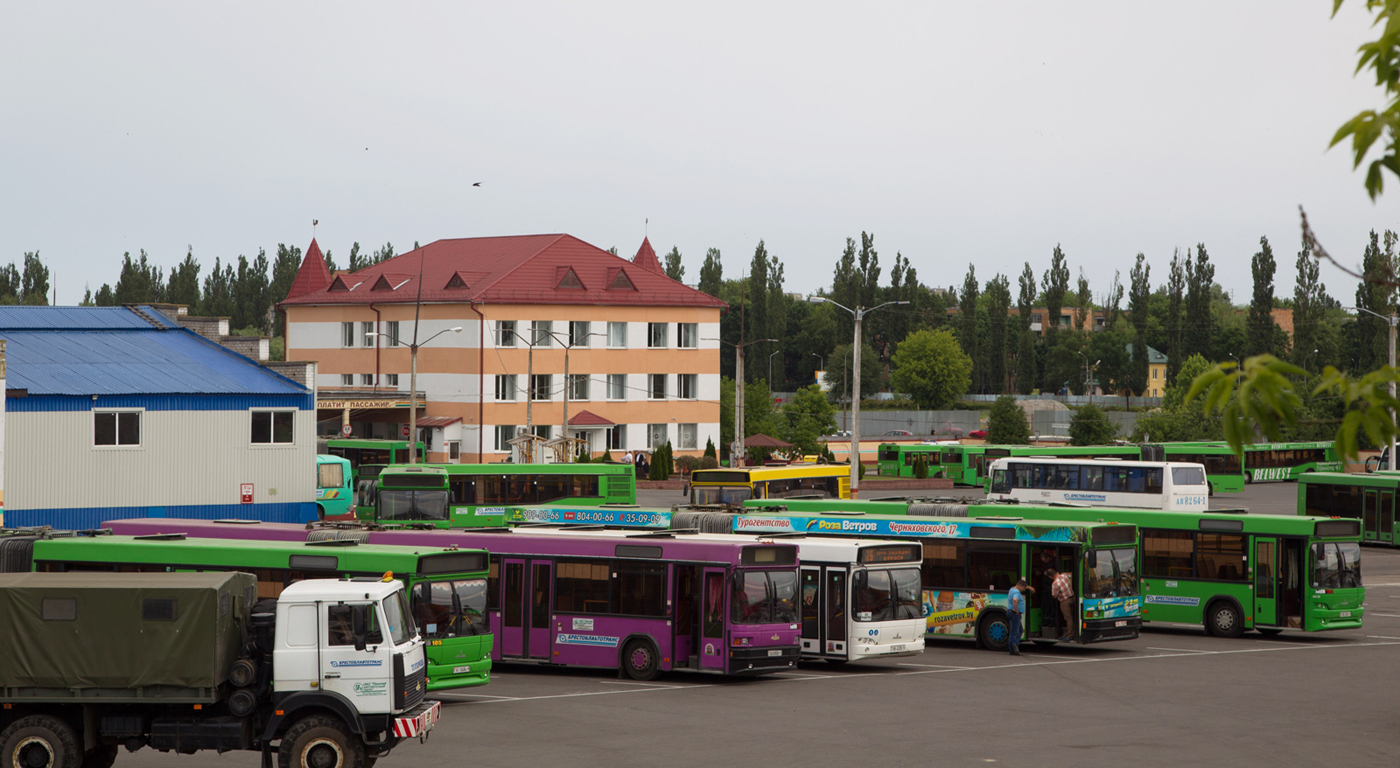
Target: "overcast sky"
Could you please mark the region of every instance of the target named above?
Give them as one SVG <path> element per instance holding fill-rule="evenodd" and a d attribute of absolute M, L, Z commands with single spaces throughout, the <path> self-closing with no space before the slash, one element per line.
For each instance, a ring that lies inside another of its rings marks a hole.
<path fill-rule="evenodd" d="M 929 285 L 960 284 L 971 261 L 983 283 L 1000 270 L 1015 279 L 1027 259 L 1040 276 L 1056 243 L 1088 274 L 1097 298 L 1141 250 L 1151 261 L 1153 287 L 1164 281 L 1172 249 L 1206 243 L 1221 283 L 1245 303 L 1250 289 L 1249 258 L 1266 234 L 1279 261 L 1276 294 L 1291 296 L 1301 203 L 1329 251 L 1358 263 L 1369 229 L 1399 228 L 1400 183 L 1373 205 L 1344 148 L 1326 151 L 1334 130 L 1359 110 L 1382 104 L 1372 77 L 1353 77 L 1356 46 L 1372 35 L 1361 0 L 1351 0 L 1335 20 L 1328 0 L 1029 3 L 428 3 L 11 3 L 0 15 L 0 262 L 39 249 L 65 305 L 116 279 L 122 252 L 143 249 L 162 267 L 177 263 L 189 245 L 204 266 L 284 242 L 305 247 L 313 234 L 344 265 L 353 240 L 369 251 L 389 240 L 399 251 L 440 238 L 564 232 L 631 257 L 647 229 L 659 254 L 679 245 L 691 283 L 708 247 L 722 249 L 726 278 L 744 274 L 758 240 L 785 262 L 790 292 L 826 287 L 846 238 L 873 231 L 885 271 L 900 250 Z M 1329 291 L 1349 303 L 1355 282 L 1324 266 Z"/>

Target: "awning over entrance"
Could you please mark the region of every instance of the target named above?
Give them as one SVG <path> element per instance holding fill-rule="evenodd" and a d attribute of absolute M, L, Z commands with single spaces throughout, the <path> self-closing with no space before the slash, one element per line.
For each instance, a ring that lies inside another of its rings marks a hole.
<path fill-rule="evenodd" d="M 582 428 L 591 427 L 610 427 L 615 426 L 615 423 L 588 410 L 581 410 L 569 419 L 569 426 Z"/>

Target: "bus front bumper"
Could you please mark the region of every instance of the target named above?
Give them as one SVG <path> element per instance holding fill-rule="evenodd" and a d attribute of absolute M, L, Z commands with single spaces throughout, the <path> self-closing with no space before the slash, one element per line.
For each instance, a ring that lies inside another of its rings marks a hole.
<path fill-rule="evenodd" d="M 1136 639 L 1139 635 L 1143 620 L 1138 616 L 1089 620 L 1084 622 L 1077 641 L 1082 644 L 1086 644 L 1110 641 Z"/>
<path fill-rule="evenodd" d="M 749 647 L 730 648 L 728 666 L 729 673 L 737 675 L 760 674 L 794 668 L 801 654 L 800 644 L 791 646 Z"/>

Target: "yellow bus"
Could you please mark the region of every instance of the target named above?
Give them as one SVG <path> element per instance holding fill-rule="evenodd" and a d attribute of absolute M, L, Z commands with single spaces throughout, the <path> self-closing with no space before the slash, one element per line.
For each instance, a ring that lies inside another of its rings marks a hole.
<path fill-rule="evenodd" d="M 838 464 L 789 464 L 791 465 L 698 470 L 692 472 L 689 493 L 691 505 L 715 506 L 737 505 L 749 499 L 802 498 L 850 498 L 850 466 Z"/>

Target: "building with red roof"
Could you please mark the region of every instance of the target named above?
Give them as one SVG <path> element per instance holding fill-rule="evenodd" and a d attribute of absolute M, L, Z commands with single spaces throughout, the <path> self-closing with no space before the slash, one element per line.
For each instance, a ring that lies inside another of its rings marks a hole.
<path fill-rule="evenodd" d="M 417 316 L 419 415 L 430 425 L 420 432 L 431 461 L 491 462 L 510 455 L 509 440 L 528 429 L 545 437 L 569 436 L 584 439 L 593 453 L 652 450 L 668 440 L 677 454 L 699 455 L 708 440 L 719 443 L 719 325 L 724 302 L 667 277 L 648 240 L 630 261 L 565 234 L 441 239 L 353 273 L 330 274 L 314 240 L 286 298 L 283 302 L 287 359 L 317 360 L 321 433 L 333 434 L 346 422 L 356 437 L 399 437 L 407 422 L 410 352 Z"/>

